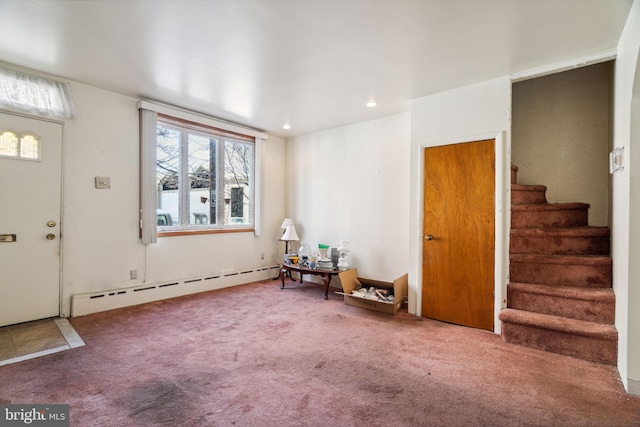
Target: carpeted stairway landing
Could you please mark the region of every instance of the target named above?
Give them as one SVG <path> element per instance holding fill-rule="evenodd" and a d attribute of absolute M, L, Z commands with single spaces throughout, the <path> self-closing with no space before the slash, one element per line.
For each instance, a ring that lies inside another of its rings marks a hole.
<path fill-rule="evenodd" d="M 612 288 L 612 263 L 610 255 L 610 233 L 607 227 L 588 227 L 588 204 L 580 203 L 548 204 L 546 198 L 546 187 L 542 185 L 517 185 L 517 166 L 512 169 L 512 224 L 510 250 L 510 282 L 507 288 L 507 308 L 501 312 L 502 336 L 508 342 L 542 350 L 554 352 L 609 365 L 616 365 L 618 333 L 614 326 L 615 298 Z"/>

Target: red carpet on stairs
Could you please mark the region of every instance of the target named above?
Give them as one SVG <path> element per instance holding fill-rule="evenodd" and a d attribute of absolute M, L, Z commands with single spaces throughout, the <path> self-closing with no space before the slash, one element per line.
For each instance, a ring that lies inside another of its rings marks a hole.
<path fill-rule="evenodd" d="M 588 204 L 580 203 L 548 204 L 545 195 L 547 187 L 542 185 L 517 185 L 517 167 L 513 167 L 511 191 L 512 205 L 510 253 L 510 282 L 507 288 L 507 308 L 500 313 L 503 339 L 508 342 L 542 350 L 554 352 L 609 365 L 617 365 L 617 332 L 614 326 L 615 296 L 611 287 L 612 264 L 610 255 L 610 230 L 606 227 L 588 227 Z"/>

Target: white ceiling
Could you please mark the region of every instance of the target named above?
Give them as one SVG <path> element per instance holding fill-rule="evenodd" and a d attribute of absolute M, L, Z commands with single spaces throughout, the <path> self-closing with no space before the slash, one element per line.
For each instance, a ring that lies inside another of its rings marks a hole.
<path fill-rule="evenodd" d="M 168 103 L 286 137 L 305 134 L 409 110 L 410 100 L 448 89 L 611 52 L 616 46 L 633 0 L 99 0 L 81 1 L 59 0 L 0 0 L 0 61 L 41 71 L 136 97 Z M 375 108 L 364 107 L 371 97 L 379 103 Z M 290 122 L 292 130 L 282 130 L 283 123 Z"/>

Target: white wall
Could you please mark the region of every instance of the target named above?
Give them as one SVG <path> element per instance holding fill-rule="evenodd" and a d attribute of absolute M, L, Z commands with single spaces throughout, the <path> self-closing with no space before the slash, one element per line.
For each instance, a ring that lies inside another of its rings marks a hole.
<path fill-rule="evenodd" d="M 510 206 L 506 192 L 509 169 L 509 148 L 511 97 L 511 80 L 506 77 L 429 96 L 412 101 L 411 122 L 410 208 L 409 255 L 409 312 L 421 315 L 422 245 L 423 156 L 424 148 L 448 144 L 466 142 L 496 137 L 496 177 L 498 190 L 496 194 L 496 289 L 495 332 L 500 333 L 500 324 L 498 317 L 501 302 L 506 294 L 506 285 L 508 254 L 507 238 L 509 215 L 508 210 Z"/>
<path fill-rule="evenodd" d="M 292 218 L 299 236 L 304 241 L 310 241 L 316 248 L 318 243 L 328 244 L 335 248 L 340 240 L 350 240 L 350 261 L 361 276 L 389 281 L 407 273 L 409 200 L 409 147 L 410 113 L 404 113 L 379 119 L 298 137 L 287 140 L 286 209 L 287 216 Z"/>
<path fill-rule="evenodd" d="M 515 83 L 513 87 L 512 162 L 519 167 L 518 184 L 534 184 L 547 186 L 546 196 L 549 203 L 580 202 L 589 204 L 589 226 L 609 226 L 609 155 L 611 139 L 612 62 L 606 62 Z"/>
<path fill-rule="evenodd" d="M 272 136 L 263 144 L 262 157 L 262 235 L 258 238 L 252 233 L 230 233 L 184 237 L 160 237 L 157 245 L 143 246 L 138 237 L 139 148 L 137 99 L 117 94 L 82 84 L 71 82 L 78 117 L 64 125 L 63 156 L 63 210 L 62 269 L 63 315 L 70 315 L 69 298 L 75 294 L 102 291 L 236 270 L 274 265 L 278 248 L 279 226 L 284 215 L 284 140 Z M 94 188 L 94 176 L 110 176 L 111 190 L 98 190 Z M 138 271 L 138 280 L 130 280 L 129 272 L 132 268 Z"/>
<path fill-rule="evenodd" d="M 640 112 L 640 71 L 638 61 L 640 46 L 640 1 L 634 1 L 618 46 L 618 52 L 615 71 L 614 106 L 614 147 L 624 147 L 625 151 L 624 172 L 612 175 L 612 224 L 613 289 L 616 295 L 616 320 L 615 324 L 619 334 L 618 357 L 618 367 L 622 380 L 629 391 L 640 395 L 640 310 L 640 266 L 638 262 L 640 258 L 640 185 L 638 181 L 640 177 Z"/>

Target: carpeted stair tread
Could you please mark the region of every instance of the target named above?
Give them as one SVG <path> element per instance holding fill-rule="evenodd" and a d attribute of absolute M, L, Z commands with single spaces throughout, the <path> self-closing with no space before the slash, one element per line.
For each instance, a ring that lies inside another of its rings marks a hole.
<path fill-rule="evenodd" d="M 521 184 L 513 183 L 511 184 L 511 188 L 512 190 L 523 191 L 546 191 L 547 187 L 543 185 L 533 185 Z"/>
<path fill-rule="evenodd" d="M 609 227 L 580 226 L 582 227 L 563 227 L 555 228 L 533 229 L 513 229 L 511 233 L 516 233 L 522 235 L 529 235 L 554 236 L 552 235 L 570 237 L 579 236 L 608 237 L 610 233 Z"/>
<path fill-rule="evenodd" d="M 512 204 L 511 226 L 515 229 L 526 228 L 572 228 L 588 225 L 588 214 L 589 204 L 581 203 L 557 203 L 553 204 L 545 203 L 538 203 L 536 204 Z"/>
<path fill-rule="evenodd" d="M 511 229 L 510 253 L 515 254 L 520 253 L 558 255 L 604 255 L 609 254 L 610 246 L 610 233 L 608 227 L 595 227 L 584 226 L 580 227 L 552 228 L 533 228 Z"/>
<path fill-rule="evenodd" d="M 507 342 L 514 344 L 565 355 L 593 362 L 614 366 L 617 362 L 617 331 L 613 325 L 580 320 L 508 308 L 501 311 L 499 318 L 502 322 L 502 338 Z"/>
<path fill-rule="evenodd" d="M 558 286 L 600 288 L 611 288 L 612 274 L 612 260 L 610 256 L 598 255 L 557 255 L 535 254 L 510 254 L 509 274 L 512 281 L 526 283 L 544 284 Z"/>
<path fill-rule="evenodd" d="M 617 331 L 613 325 L 602 324 L 537 313 L 507 308 L 501 311 L 499 317 L 501 321 L 516 324 L 554 331 L 600 339 L 600 340 L 617 342 Z"/>
<path fill-rule="evenodd" d="M 598 302 L 615 302 L 615 295 L 611 288 L 591 288 L 569 287 L 555 286 L 539 284 L 519 283 L 510 282 L 508 286 L 528 293 L 558 297 L 575 299 Z"/>
<path fill-rule="evenodd" d="M 536 212 L 549 212 L 554 211 L 575 210 L 579 210 L 588 209 L 590 205 L 585 203 L 546 203 L 544 204 L 513 205 L 511 208 L 512 212 L 520 212 L 524 211 L 529 212 L 533 211 Z"/>
<path fill-rule="evenodd" d="M 507 287 L 508 303 L 508 308 L 580 320 L 605 324 L 613 324 L 615 320 L 615 296 L 612 289 L 598 288 L 588 288 L 557 286 L 525 283 L 509 283 Z"/>
<path fill-rule="evenodd" d="M 511 254 L 509 259 L 513 262 L 525 262 L 551 264 L 560 264 L 565 265 L 569 264 L 574 265 L 607 265 L 611 264 L 611 260 L 610 256 L 604 255 L 557 255 L 535 254 Z"/>
<path fill-rule="evenodd" d="M 511 184 L 511 200 L 512 206 L 518 205 L 541 204 L 547 203 L 546 194 L 547 187 L 542 185 L 529 185 Z"/>

